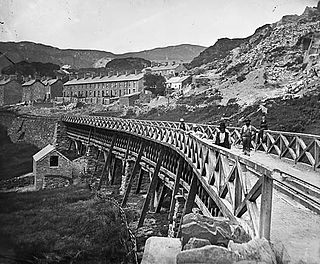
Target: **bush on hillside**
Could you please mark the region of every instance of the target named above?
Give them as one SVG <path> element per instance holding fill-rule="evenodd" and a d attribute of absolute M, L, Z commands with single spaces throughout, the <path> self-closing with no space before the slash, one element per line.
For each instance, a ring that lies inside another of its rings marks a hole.
<path fill-rule="evenodd" d="M 126 228 L 122 223 L 119 210 L 113 203 L 93 197 L 89 190 L 85 188 L 70 186 L 70 187 L 57 190 L 46 190 L 38 192 L 29 193 L 7 194 L 0 194 L 0 233 L 2 237 L 7 237 L 10 242 L 15 254 L 15 258 L 36 263 L 78 263 L 119 263 L 124 261 L 124 257 L 127 253 L 123 243 L 127 238 Z"/>

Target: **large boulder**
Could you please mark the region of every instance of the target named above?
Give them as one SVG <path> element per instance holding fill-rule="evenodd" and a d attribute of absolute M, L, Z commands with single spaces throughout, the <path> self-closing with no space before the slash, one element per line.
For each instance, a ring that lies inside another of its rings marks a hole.
<path fill-rule="evenodd" d="M 223 247 L 211 245 L 212 246 L 207 246 L 195 249 L 188 250 L 182 251 L 177 255 L 177 264 L 195 264 L 199 263 L 203 264 L 207 263 L 214 264 L 231 264 L 239 260 L 238 255 L 233 252 Z"/>
<path fill-rule="evenodd" d="M 241 244 L 235 243 L 232 241 L 229 242 L 228 249 L 238 255 L 241 260 L 253 260 L 259 262 L 264 262 L 267 264 L 276 264 L 277 262 L 275 253 L 274 253 L 270 244 L 267 240 L 263 238 L 264 239 L 255 238 L 247 243 L 243 243 Z"/>
<path fill-rule="evenodd" d="M 232 240 L 241 243 L 249 241 L 251 237 L 246 233 L 242 227 L 235 222 L 233 222 L 226 218 L 219 217 L 215 217 L 211 218 L 198 214 L 191 213 L 184 216 L 183 223 L 181 227 L 181 234 L 183 247 L 191 237 L 209 240 L 212 245 L 221 245 L 227 247 L 229 241 Z"/>
<path fill-rule="evenodd" d="M 211 245 L 210 241 L 206 239 L 202 239 L 196 238 L 192 237 L 194 238 L 190 238 L 186 245 L 184 246 L 183 250 L 188 250 L 196 248 L 200 248 L 208 245 Z"/>
<path fill-rule="evenodd" d="M 179 239 L 178 238 L 158 237 L 152 237 L 148 238 L 145 245 L 144 252 L 141 264 L 175 264 L 177 255 L 181 250 L 181 243 Z"/>

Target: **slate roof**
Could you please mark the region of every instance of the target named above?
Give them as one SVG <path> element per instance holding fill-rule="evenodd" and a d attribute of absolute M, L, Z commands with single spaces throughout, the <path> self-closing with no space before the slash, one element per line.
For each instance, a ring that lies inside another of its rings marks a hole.
<path fill-rule="evenodd" d="M 138 73 L 140 74 L 134 74 L 115 76 L 117 75 L 110 76 L 96 77 L 92 78 L 92 77 L 87 78 L 75 79 L 69 81 L 64 84 L 64 86 L 71 85 L 80 84 L 84 84 L 103 83 L 119 81 L 136 81 L 142 79 L 144 75 L 143 73 Z"/>
<path fill-rule="evenodd" d="M 50 145 L 48 145 L 41 150 L 35 154 L 33 155 L 33 159 L 36 161 L 38 161 L 54 150 L 55 150 L 55 147 L 54 146 L 49 144 Z"/>
<path fill-rule="evenodd" d="M 153 71 L 158 71 L 169 70 L 173 70 L 180 66 L 180 64 L 176 64 L 172 65 L 172 64 L 170 65 L 166 65 L 156 66 L 149 68 Z"/>
<path fill-rule="evenodd" d="M 41 82 L 45 85 L 51 85 L 58 81 L 60 79 L 48 79 Z"/>
<path fill-rule="evenodd" d="M 29 86 L 34 84 L 34 83 L 38 81 L 38 80 L 33 79 L 31 80 L 30 80 L 22 84 L 22 86 Z"/>
<path fill-rule="evenodd" d="M 9 79 L 5 79 L 4 81 L 4 79 L 0 80 L 0 85 L 4 85 L 10 82 L 11 81 L 10 77 Z"/>
<path fill-rule="evenodd" d="M 166 83 L 180 83 L 184 81 L 190 77 L 191 76 L 185 76 L 181 77 L 173 77 L 169 79 Z"/>

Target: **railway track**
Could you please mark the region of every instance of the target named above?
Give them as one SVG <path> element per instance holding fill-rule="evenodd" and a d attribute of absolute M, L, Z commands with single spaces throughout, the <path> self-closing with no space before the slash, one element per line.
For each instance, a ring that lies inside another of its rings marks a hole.
<path fill-rule="evenodd" d="M 274 179 L 274 187 L 279 191 L 287 195 L 294 200 L 298 202 L 309 209 L 320 215 L 320 188 L 301 179 L 280 170 L 275 170 Z"/>

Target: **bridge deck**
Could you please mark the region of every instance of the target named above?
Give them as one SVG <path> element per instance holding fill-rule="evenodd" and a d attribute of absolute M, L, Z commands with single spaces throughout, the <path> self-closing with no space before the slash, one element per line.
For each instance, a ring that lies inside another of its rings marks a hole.
<path fill-rule="evenodd" d="M 250 159 L 254 161 L 264 165 L 271 170 L 277 169 L 287 173 L 295 177 L 314 185 L 320 188 L 320 171 L 314 171 L 312 167 L 305 165 L 300 163 L 296 164 L 291 160 L 285 158 L 279 159 L 277 156 L 258 151 L 251 151 Z M 237 154 L 241 154 L 241 148 L 237 146 L 233 146 L 232 150 Z"/>
<path fill-rule="evenodd" d="M 320 215 L 310 210 L 281 192 L 274 190 L 272 210 L 272 216 L 271 241 L 281 241 L 287 249 L 293 264 L 302 260 L 306 263 L 320 263 Z M 266 166 L 270 168 L 270 170 L 277 169 L 289 174 L 302 180 L 310 183 L 320 188 L 320 173 L 305 165 L 299 164 L 294 164 L 293 161 L 285 159 L 280 159 L 276 156 L 257 151 L 258 152 L 252 151 L 251 154 L 250 159 Z M 232 150 L 235 154 L 241 154 L 241 148 L 233 145 Z"/>

